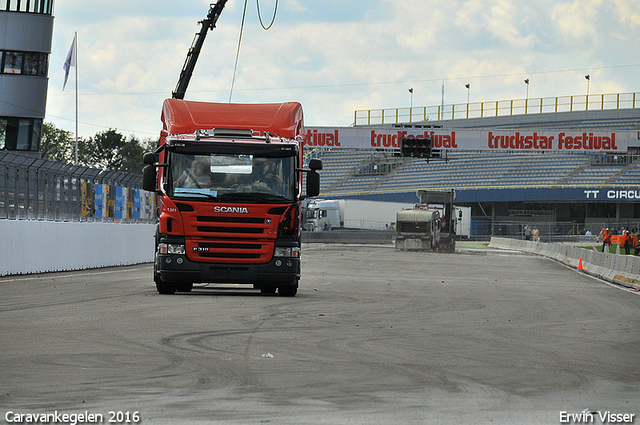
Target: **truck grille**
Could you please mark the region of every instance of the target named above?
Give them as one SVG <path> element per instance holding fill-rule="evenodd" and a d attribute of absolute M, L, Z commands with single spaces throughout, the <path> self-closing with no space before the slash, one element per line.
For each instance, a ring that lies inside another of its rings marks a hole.
<path fill-rule="evenodd" d="M 266 263 L 271 261 L 281 215 L 276 215 L 271 212 L 273 205 L 254 205 L 249 208 L 250 214 L 223 214 L 211 213 L 210 206 L 196 204 L 193 212 L 184 210 L 182 214 L 185 219 L 185 233 L 191 236 L 186 239 L 187 255 L 192 261 L 214 263 L 237 264 L 251 264 Z"/>
<path fill-rule="evenodd" d="M 190 259 L 194 261 L 228 263 L 261 263 L 270 261 L 272 256 L 274 244 L 272 240 L 254 240 L 248 241 L 227 239 L 223 240 L 218 239 L 214 240 L 189 239 L 186 244 L 187 254 Z"/>
<path fill-rule="evenodd" d="M 225 227 L 203 226 L 197 226 L 197 232 L 216 233 L 232 233 L 259 234 L 263 234 L 263 229 L 257 228 L 247 228 Z"/>
<path fill-rule="evenodd" d="M 223 253 L 200 253 L 200 257 L 205 258 L 219 258 L 232 259 L 230 258 L 237 259 L 259 259 L 261 254 L 243 253 L 233 253 L 225 252 Z"/>
<path fill-rule="evenodd" d="M 265 219 L 260 217 L 247 217 L 225 216 L 197 216 L 196 218 L 198 222 L 217 223 L 240 223 L 261 224 L 265 222 Z"/>

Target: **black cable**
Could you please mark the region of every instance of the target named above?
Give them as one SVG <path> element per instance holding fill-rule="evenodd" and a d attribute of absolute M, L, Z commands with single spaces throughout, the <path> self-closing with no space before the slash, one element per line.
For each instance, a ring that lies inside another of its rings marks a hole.
<path fill-rule="evenodd" d="M 269 25 L 267 26 L 264 25 L 261 16 L 260 8 L 259 4 L 259 0 L 256 0 L 258 17 L 261 25 L 264 30 L 269 30 L 272 26 L 276 18 L 277 11 L 278 5 L 279 0 L 276 0 L 275 6 L 274 9 L 274 13 L 271 21 Z"/>
<path fill-rule="evenodd" d="M 241 42 L 242 38 L 245 19 L 248 0 L 245 0 L 245 3 L 243 13 L 239 38 L 234 68 L 231 87 L 229 97 L 229 103 L 231 103 L 232 95 L 234 87 L 239 57 Z"/>

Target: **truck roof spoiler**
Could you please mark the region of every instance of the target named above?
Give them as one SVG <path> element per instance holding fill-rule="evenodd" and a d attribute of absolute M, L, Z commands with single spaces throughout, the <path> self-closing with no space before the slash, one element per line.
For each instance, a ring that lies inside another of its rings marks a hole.
<path fill-rule="evenodd" d="M 273 104 L 240 104 L 188 101 L 177 99 L 167 99 L 164 101 L 161 119 L 163 123 L 163 130 L 172 135 L 183 134 L 194 134 L 198 129 L 229 128 L 238 128 L 239 123 L 244 129 L 251 128 L 256 133 L 263 135 L 268 132 L 272 137 L 281 137 L 293 139 L 305 136 L 302 106 L 297 102 L 289 102 Z"/>
<path fill-rule="evenodd" d="M 419 189 L 416 193 L 420 204 L 428 205 L 429 204 L 447 204 L 451 202 L 455 199 L 455 190 L 444 191 L 438 190 L 433 190 Z"/>

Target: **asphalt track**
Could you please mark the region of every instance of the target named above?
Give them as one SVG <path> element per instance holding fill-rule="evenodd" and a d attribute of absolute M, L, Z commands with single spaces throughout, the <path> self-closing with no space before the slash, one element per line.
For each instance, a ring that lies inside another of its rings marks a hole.
<path fill-rule="evenodd" d="M 457 254 L 399 252 L 390 246 L 309 244 L 303 247 L 303 278 L 296 298 L 263 295 L 246 287 L 195 288 L 191 294 L 158 295 L 151 281 L 151 265 L 0 278 L 0 410 L 2 423 L 26 423 L 26 414 L 103 414 L 102 423 L 135 423 L 152 424 L 211 423 L 246 424 L 559 424 L 589 408 L 596 424 L 601 422 L 596 412 L 633 415 L 633 423 L 640 423 L 640 297 L 637 292 L 621 289 L 544 258 L 512 252 L 462 247 Z"/>

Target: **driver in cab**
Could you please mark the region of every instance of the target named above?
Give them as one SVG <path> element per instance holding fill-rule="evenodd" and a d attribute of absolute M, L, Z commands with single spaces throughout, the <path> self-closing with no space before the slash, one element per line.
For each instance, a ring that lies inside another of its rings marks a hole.
<path fill-rule="evenodd" d="M 185 169 L 181 175 L 174 181 L 174 186 L 184 188 L 203 188 L 211 186 L 211 177 L 209 173 L 209 166 L 204 160 L 194 159 L 189 168 Z"/>

